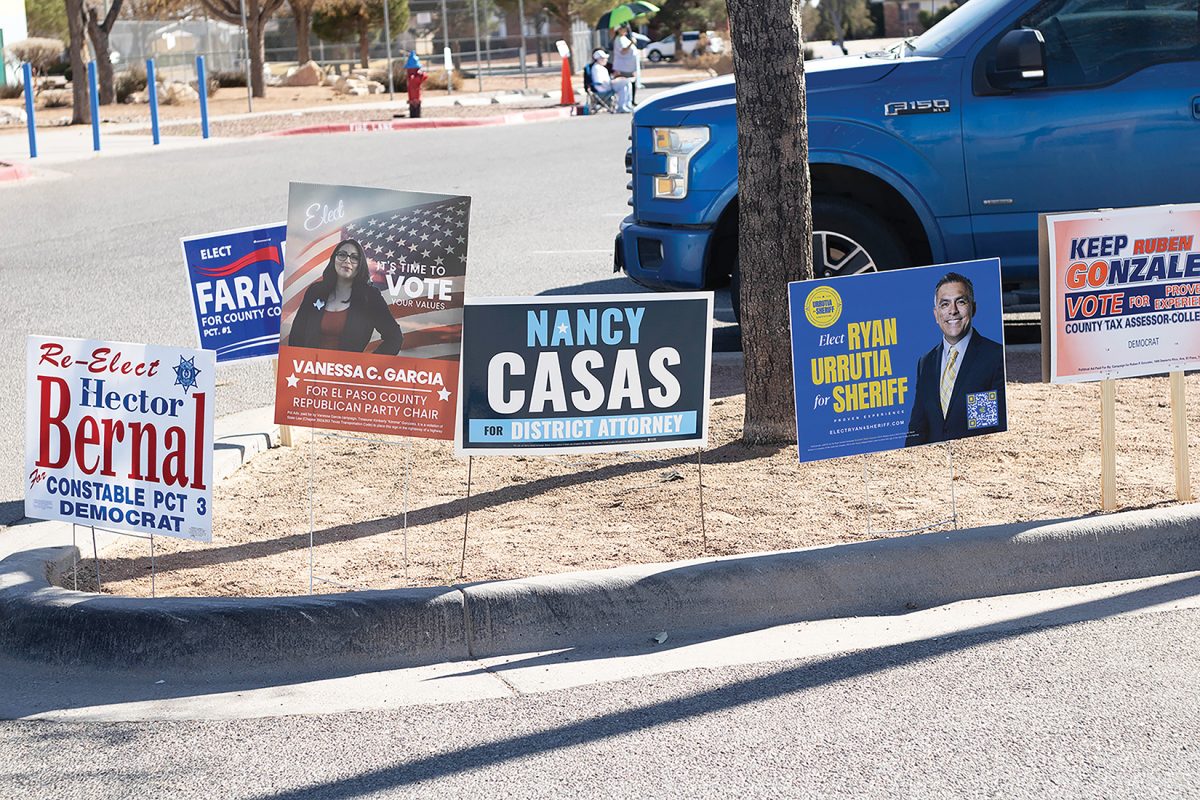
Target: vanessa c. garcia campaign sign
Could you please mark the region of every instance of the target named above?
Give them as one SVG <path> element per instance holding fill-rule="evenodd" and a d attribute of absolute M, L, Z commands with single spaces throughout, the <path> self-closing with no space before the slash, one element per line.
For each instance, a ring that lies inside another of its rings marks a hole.
<path fill-rule="evenodd" d="M 116 530 L 211 541 L 211 509 L 215 360 L 213 351 L 54 337 L 30 336 L 27 341 L 27 383 L 25 459 L 26 513 L 33 518 L 58 520 Z"/>
<path fill-rule="evenodd" d="M 1000 263 L 993 259 L 790 283 L 789 295 L 799 458 L 808 461 L 887 450 L 1003 431 L 1007 428 Z"/>
<path fill-rule="evenodd" d="M 1043 347 L 1049 349 L 1049 379 L 1054 382 L 1094 381 L 1106 378 L 1145 376 L 1200 367 L 1200 204 L 1192 204 L 1055 215 L 1042 217 L 1047 244 L 1043 256 L 1043 308 L 1050 309 L 1048 331 L 1044 329 Z"/>
<path fill-rule="evenodd" d="M 278 347 L 282 291 L 283 251 L 286 229 L 283 224 L 240 229 L 183 238 L 181 244 L 190 284 L 201 349 L 215 350 L 218 362 L 276 356 Z"/>
<path fill-rule="evenodd" d="M 711 344 L 712 292 L 661 295 L 640 294 L 486 299 L 468 301 L 465 307 L 461 386 L 462 399 L 455 439 L 457 455 L 599 452 L 688 446 L 701 447 L 707 442 Z"/>
<path fill-rule="evenodd" d="M 275 421 L 282 424 L 440 439 L 453 438 L 470 202 L 469 197 L 358 187 L 292 183 L 290 190 Z"/>

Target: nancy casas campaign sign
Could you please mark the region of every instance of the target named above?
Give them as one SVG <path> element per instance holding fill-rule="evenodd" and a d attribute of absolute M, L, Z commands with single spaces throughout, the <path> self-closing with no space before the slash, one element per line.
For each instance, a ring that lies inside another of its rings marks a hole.
<path fill-rule="evenodd" d="M 480 299 L 465 306 L 461 381 L 462 399 L 455 439 L 457 455 L 597 452 L 705 445 L 707 440 L 711 345 L 712 292 L 663 295 L 646 294 Z"/>
<path fill-rule="evenodd" d="M 201 348 L 216 351 L 218 362 L 276 356 L 278 347 L 282 291 L 283 255 L 286 227 L 281 223 L 275 225 L 238 229 L 183 238 L 181 244 L 189 280 Z"/>
<path fill-rule="evenodd" d="M 283 305 L 275 411 L 276 423 L 437 439 L 453 438 L 470 204 L 470 197 L 360 187 L 293 183 L 290 187 Z"/>
<path fill-rule="evenodd" d="M 799 457 L 802 462 L 880 451 L 1003 431 L 1007 427 L 1000 261 L 992 259 L 790 283 L 789 296 Z"/>
<path fill-rule="evenodd" d="M 29 516 L 146 534 L 152 533 L 211 542 L 211 504 L 215 362 L 213 351 L 54 337 L 29 336 L 27 343 L 26 430 L 25 454 L 26 512 Z"/>
<path fill-rule="evenodd" d="M 1200 204 L 1190 204 L 1044 216 L 1041 221 L 1046 244 L 1042 254 L 1043 307 L 1050 310 L 1048 330 L 1044 328 L 1043 355 L 1049 354 L 1047 377 L 1054 382 L 1092 381 L 1107 378 L 1144 376 L 1200 367 Z"/>

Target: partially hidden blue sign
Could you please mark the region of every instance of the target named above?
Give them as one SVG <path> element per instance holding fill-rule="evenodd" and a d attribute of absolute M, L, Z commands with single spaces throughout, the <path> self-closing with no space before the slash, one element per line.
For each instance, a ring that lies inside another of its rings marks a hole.
<path fill-rule="evenodd" d="M 1002 302 L 999 260 L 991 259 L 790 283 L 789 297 L 799 459 L 803 462 L 882 451 L 1004 431 L 1007 427 Z"/>
<path fill-rule="evenodd" d="M 217 363 L 277 356 L 280 329 L 281 287 L 286 223 L 272 225 L 225 231 L 184 238 L 181 242 L 189 281 L 201 348 L 216 351 Z"/>

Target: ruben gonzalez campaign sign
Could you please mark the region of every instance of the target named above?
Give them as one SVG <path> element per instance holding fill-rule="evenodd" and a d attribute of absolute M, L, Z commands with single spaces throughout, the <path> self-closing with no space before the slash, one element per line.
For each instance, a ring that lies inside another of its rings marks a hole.
<path fill-rule="evenodd" d="M 240 229 L 183 238 L 181 244 L 189 280 L 201 348 L 216 351 L 217 362 L 276 356 L 278 349 L 282 292 L 283 250 L 287 225 L 280 223 L 275 225 Z"/>
<path fill-rule="evenodd" d="M 1000 267 L 998 259 L 991 259 L 790 283 L 789 296 L 799 459 L 809 461 L 887 450 L 1003 431 L 1007 428 Z"/>
<path fill-rule="evenodd" d="M 26 512 L 32 518 L 58 520 L 128 532 L 158 534 L 211 542 L 214 359 L 213 351 L 54 337 L 29 336 L 27 342 L 27 384 L 25 456 Z"/>
<path fill-rule="evenodd" d="M 600 452 L 704 445 L 707 441 L 711 346 L 712 292 L 668 295 L 635 294 L 467 300 L 465 307 L 460 381 L 461 401 L 454 444 L 456 455 Z"/>

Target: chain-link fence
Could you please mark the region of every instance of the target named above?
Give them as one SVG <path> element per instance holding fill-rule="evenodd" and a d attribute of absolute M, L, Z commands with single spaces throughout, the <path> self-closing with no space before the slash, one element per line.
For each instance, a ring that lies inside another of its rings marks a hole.
<path fill-rule="evenodd" d="M 570 44 L 576 69 L 581 68 L 592 48 L 604 44 L 586 22 L 576 21 L 568 33 L 541 12 L 525 19 L 524 36 L 515 14 L 503 15 L 487 0 L 410 0 L 409 29 L 393 33 L 390 51 L 393 61 L 403 61 L 411 50 L 430 68 L 441 67 L 444 47 L 449 46 L 456 68 L 470 75 L 499 76 L 539 70 L 558 71 L 560 60 L 554 43 L 561 38 Z M 196 55 L 204 55 L 209 73 L 246 73 L 245 39 L 241 27 L 206 16 L 190 16 L 180 20 L 119 20 L 109 40 L 118 72 L 141 65 L 149 58 L 154 58 L 159 75 L 170 80 L 194 81 Z M 298 60 L 297 34 L 294 19 L 281 18 L 269 21 L 263 37 L 266 60 L 276 75 Z M 310 34 L 309 55 L 326 69 L 346 71 L 362 64 L 359 40 L 331 42 Z M 368 47 L 368 60 L 376 66 L 390 54 L 382 30 L 374 31 Z"/>

